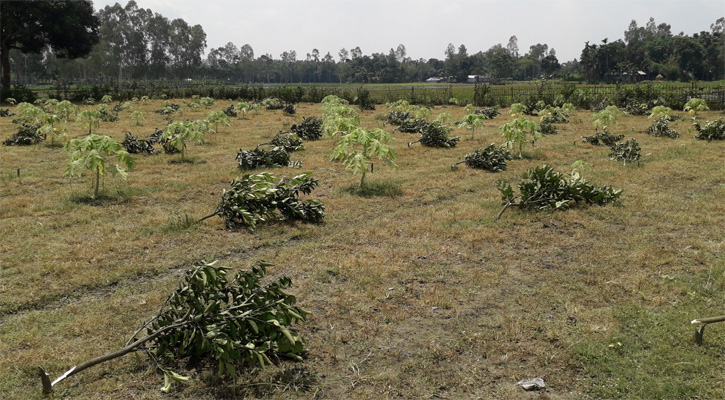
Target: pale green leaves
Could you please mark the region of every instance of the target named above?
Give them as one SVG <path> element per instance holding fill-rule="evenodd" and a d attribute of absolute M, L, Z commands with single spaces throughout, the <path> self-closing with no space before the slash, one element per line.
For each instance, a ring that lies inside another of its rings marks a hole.
<path fill-rule="evenodd" d="M 100 111 L 95 109 L 87 109 L 77 115 L 76 120 L 77 121 L 83 124 L 84 127 L 89 129 L 89 135 L 92 134 L 92 127 L 98 127 L 102 118 L 102 115 Z"/>
<path fill-rule="evenodd" d="M 188 142 L 193 141 L 199 144 L 204 143 L 204 136 L 205 132 L 209 131 L 208 121 L 196 121 L 194 122 L 188 121 L 176 122 L 169 124 L 163 132 L 162 138 L 162 142 L 169 144 L 181 152 L 182 158 L 183 160 L 185 154 L 185 150 Z"/>
<path fill-rule="evenodd" d="M 334 96 L 327 96 L 323 101 L 323 111 L 324 131 L 329 135 L 341 134 L 341 136 L 331 156 L 331 160 L 337 160 L 343 163 L 346 169 L 351 171 L 355 174 L 362 173 L 360 185 L 362 188 L 369 163 L 375 157 L 395 166 L 396 153 L 388 144 L 394 140 L 389 133 L 379 128 L 371 130 L 365 129 L 358 126 L 359 119 L 356 111 L 347 106 L 347 101 Z"/>
<path fill-rule="evenodd" d="M 704 99 L 698 98 L 693 98 L 688 101 L 684 107 L 684 111 L 686 111 L 692 115 L 696 117 L 698 112 L 703 111 L 708 111 L 709 109 L 707 103 Z"/>
<path fill-rule="evenodd" d="M 125 167 L 130 170 L 134 165 L 133 158 L 124 150 L 120 144 L 108 136 L 91 134 L 85 137 L 73 139 L 68 142 L 65 147 L 66 151 L 70 153 L 67 163 L 66 174 L 69 178 L 75 176 L 82 176 L 84 170 L 96 171 L 96 178 L 94 196 L 98 195 L 99 178 L 109 169 L 113 175 L 117 175 L 126 180 L 127 174 Z M 107 163 L 107 157 L 115 155 L 117 162 L 112 168 L 108 168 Z"/>
<path fill-rule="evenodd" d="M 648 117 L 648 119 L 653 119 L 658 120 L 664 118 L 665 118 L 669 119 L 672 111 L 672 109 L 668 107 L 664 106 L 656 106 L 651 110 L 651 114 Z"/>
<path fill-rule="evenodd" d="M 611 127 L 616 126 L 619 113 L 620 113 L 619 109 L 615 106 L 612 105 L 607 107 L 603 110 L 591 116 L 593 126 L 597 129 L 601 128 L 604 130 Z"/>
<path fill-rule="evenodd" d="M 523 149 L 527 141 L 527 137 L 531 135 L 532 144 L 535 144 L 536 140 L 542 135 L 537 130 L 536 123 L 527 118 L 522 117 L 513 120 L 500 127 L 499 130 L 505 138 L 509 147 L 518 146 L 519 152 L 519 158 L 521 158 Z"/>

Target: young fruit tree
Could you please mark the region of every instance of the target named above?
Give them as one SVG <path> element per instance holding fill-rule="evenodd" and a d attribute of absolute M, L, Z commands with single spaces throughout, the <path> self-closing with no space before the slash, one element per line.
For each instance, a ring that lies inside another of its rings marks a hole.
<path fill-rule="evenodd" d="M 607 107 L 603 110 L 595 114 L 591 117 L 593 125 L 597 131 L 601 127 L 605 132 L 609 128 L 617 125 L 617 121 L 620 110 L 615 106 L 612 105 Z"/>
<path fill-rule="evenodd" d="M 207 115 L 206 121 L 210 124 L 214 126 L 214 132 L 218 132 L 218 127 L 220 124 L 226 126 L 231 126 L 230 118 L 222 111 L 212 111 Z"/>
<path fill-rule="evenodd" d="M 161 137 L 161 142 L 164 143 L 164 147 L 168 146 L 174 148 L 181 153 L 181 159 L 185 160 L 185 150 L 189 141 L 194 141 L 199 144 L 204 143 L 204 131 L 201 126 L 202 125 L 194 122 L 187 121 L 183 122 L 175 122 L 170 124 L 165 128 Z"/>
<path fill-rule="evenodd" d="M 100 111 L 95 109 L 89 109 L 83 111 L 76 116 L 76 121 L 82 123 L 84 127 L 88 128 L 88 134 L 91 135 L 92 133 L 92 128 L 100 126 L 100 122 L 103 117 Z"/>
<path fill-rule="evenodd" d="M 684 107 L 684 111 L 686 111 L 695 118 L 697 117 L 697 113 L 703 111 L 708 111 L 709 109 L 707 103 L 704 99 L 698 98 L 693 98 L 688 101 Z"/>
<path fill-rule="evenodd" d="M 106 157 L 115 156 L 118 162 L 110 170 L 113 175 L 118 174 L 121 178 L 126 179 L 127 175 L 126 171 L 119 163 L 124 165 L 128 169 L 133 168 L 134 163 L 129 153 L 124 150 L 120 144 L 108 136 L 91 134 L 82 138 L 73 139 L 66 143 L 65 147 L 66 151 L 70 153 L 67 163 L 66 174 L 69 178 L 75 175 L 82 176 L 83 171 L 87 169 L 95 171 L 95 181 L 93 198 L 97 198 L 99 193 L 100 177 L 108 170 Z"/>
<path fill-rule="evenodd" d="M 507 146 L 511 147 L 518 146 L 518 158 L 523 158 L 522 152 L 527 140 L 528 135 L 531 135 L 531 141 L 533 146 L 541 135 L 537 130 L 537 127 L 535 122 L 525 117 L 520 117 L 509 122 L 500 127 L 499 130 L 506 139 Z"/>
<path fill-rule="evenodd" d="M 391 134 L 379 128 L 371 130 L 358 127 L 354 127 L 349 133 L 342 135 L 332 153 L 331 160 L 337 160 L 342 162 L 346 169 L 351 170 L 353 174 L 361 173 L 360 188 L 364 187 L 367 170 L 369 166 L 373 169 L 371 163 L 374 156 L 391 165 L 396 166 L 395 161 L 397 155 L 394 150 L 388 144 L 394 140 Z"/>
<path fill-rule="evenodd" d="M 151 362 L 164 376 L 163 392 L 168 392 L 173 382 L 185 382 L 191 379 L 174 371 L 183 363 L 195 358 L 201 366 L 218 365 L 218 375 L 235 378 L 239 366 L 250 368 L 272 364 L 271 358 L 280 356 L 299 361 L 305 353 L 304 341 L 300 335 L 289 327 L 293 324 L 305 320 L 309 313 L 297 306 L 295 296 L 286 293 L 292 282 L 288 277 L 282 277 L 264 286 L 262 281 L 270 264 L 261 262 L 250 270 L 237 272 L 230 280 L 228 274 L 231 267 L 217 266 L 215 262 L 200 262 L 187 270 L 181 283 L 169 296 L 163 304 L 157 315 L 142 324 L 121 349 L 92 359 L 70 369 L 51 383 L 49 375 L 40 367 L 40 373 L 44 394 L 49 394 L 58 383 L 88 368 L 133 352 L 144 351 Z"/>
<path fill-rule="evenodd" d="M 483 121 L 489 118 L 484 115 L 473 112 L 464 116 L 462 120 L 456 123 L 459 127 L 463 126 L 467 130 L 471 131 L 471 140 L 475 139 L 474 138 L 475 130 L 478 126 L 479 128 L 484 126 Z"/>

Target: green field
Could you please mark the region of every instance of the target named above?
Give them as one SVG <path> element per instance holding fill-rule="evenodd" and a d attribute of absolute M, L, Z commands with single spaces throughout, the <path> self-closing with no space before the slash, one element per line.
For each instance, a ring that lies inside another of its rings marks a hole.
<path fill-rule="evenodd" d="M 155 312 L 186 270 L 199 260 L 215 260 L 236 270 L 249 268 L 262 259 L 272 263 L 269 279 L 289 275 L 300 306 L 312 313 L 307 322 L 296 327 L 305 339 L 308 353 L 304 362 L 283 361 L 265 369 L 243 369 L 235 383 L 215 377 L 216 368 L 180 366 L 193 379 L 187 384 L 175 384 L 170 395 L 159 392 L 163 379 L 140 352 L 99 365 L 61 382 L 52 398 L 93 399 L 343 398 L 554 399 L 725 399 L 725 324 L 713 324 L 706 329 L 704 346 L 694 345 L 692 319 L 725 314 L 725 143 L 697 141 L 688 115 L 671 125 L 682 135 L 679 139 L 655 138 L 644 132 L 651 122 L 646 116 L 622 116 L 613 131 L 638 140 L 645 158 L 641 165 L 624 165 L 607 159 L 608 149 L 583 143 L 581 136 L 593 134 L 589 110 L 576 111 L 556 135 L 546 136 L 527 149 L 524 159 L 510 161 L 507 171 L 494 174 L 459 166 L 454 172 L 449 166 L 477 148 L 504 141 L 497 128 L 512 119 L 505 113 L 487 122 L 472 141 L 467 130 L 454 130 L 462 139 L 453 150 L 406 145 L 418 135 L 394 132 L 398 168 L 378 163 L 366 181 L 401 190 L 397 196 L 358 197 L 345 190 L 360 180 L 329 159 L 335 141 L 329 137 L 306 143 L 306 149 L 291 156 L 302 163 L 301 169 L 281 168 L 268 171 L 287 178 L 308 170 L 321 184 L 308 198 L 318 198 L 327 206 L 324 224 L 278 223 L 261 224 L 254 233 L 227 230 L 217 217 L 189 227 L 182 223 L 186 215 L 196 219 L 213 212 L 230 181 L 241 174 L 234 161 L 237 150 L 254 148 L 308 115 L 321 116 L 320 104 L 301 103 L 295 116 L 265 110 L 234 122 L 208 138 L 208 143 L 186 149 L 194 163 L 172 163 L 179 155 L 134 155 L 136 165 L 125 182 L 107 175 L 103 180 L 104 200 L 90 200 L 92 176 L 70 180 L 64 177 L 67 154 L 56 146 L 0 147 L 0 393 L 4 399 L 43 399 L 36 366 L 42 366 L 55 378 L 72 366 L 117 349 Z M 566 174 L 578 159 L 590 164 L 583 176 L 594 183 L 624 190 L 619 205 L 579 207 L 563 212 L 526 212 L 511 208 L 497 221 L 502 199 L 496 188 L 499 179 L 517 184 L 525 170 L 545 163 Z M 102 124 L 95 131 L 122 141 L 126 130 L 144 138 L 167 122 L 157 113 L 163 102 L 153 100 L 135 105 L 147 117 L 140 127 L 130 120 L 131 109 L 120 112 L 120 122 Z M 175 120 L 202 119 L 212 110 L 224 110 L 230 102 L 220 100 L 208 110 L 188 108 L 189 99 L 176 99 L 182 110 Z M 515 382 L 541 376 L 547 384 L 543 392 L 524 392 Z M 385 105 L 360 113 L 365 127 L 382 127 L 375 115 L 388 113 Z M 0 139 L 4 140 L 17 130 L 10 118 L 0 118 Z M 465 113 L 464 107 L 434 107 L 433 116 L 446 111 L 459 120 Z M 87 132 L 79 123 L 70 123 L 70 138 Z M 700 112 L 701 121 L 720 118 L 720 111 Z"/>

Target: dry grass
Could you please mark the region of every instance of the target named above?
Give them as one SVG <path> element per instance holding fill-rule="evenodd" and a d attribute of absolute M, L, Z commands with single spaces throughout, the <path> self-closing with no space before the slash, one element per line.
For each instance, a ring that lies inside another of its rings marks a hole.
<path fill-rule="evenodd" d="M 106 200 L 99 204 L 82 200 L 91 193 L 90 178 L 69 182 L 63 177 L 66 153 L 44 145 L 0 148 L 0 229 L 0 392 L 10 399 L 41 398 L 35 366 L 42 365 L 55 376 L 75 364 L 119 347 L 158 307 L 185 269 L 198 259 L 215 260 L 243 269 L 262 259 L 274 263 L 271 274 L 291 276 L 300 304 L 313 313 L 301 330 L 308 343 L 309 357 L 303 364 L 286 363 L 241 377 L 236 384 L 222 383 L 209 373 L 194 371 L 193 383 L 175 387 L 174 397 L 186 399 L 239 398 L 549 398 L 722 398 L 724 327 L 711 326 L 701 349 L 693 345 L 689 319 L 722 314 L 725 284 L 725 146 L 693 140 L 686 120 L 675 123 L 680 139 L 656 138 L 646 135 L 647 117 L 623 117 L 616 131 L 637 139 L 647 157 L 641 167 L 623 166 L 606 159 L 608 149 L 581 143 L 580 136 L 592 134 L 588 111 L 578 111 L 558 135 L 543 138 L 524 160 L 510 161 L 508 171 L 496 174 L 449 166 L 477 147 L 503 141 L 496 128 L 510 119 L 505 114 L 487 123 L 472 142 L 464 129 L 459 147 L 447 150 L 405 145 L 414 135 L 395 133 L 399 169 L 377 164 L 368 181 L 402 191 L 398 196 L 359 197 L 344 190 L 360 180 L 328 160 L 333 144 L 329 138 L 306 144 L 307 150 L 292 155 L 303 162 L 302 170 L 284 168 L 271 171 L 285 177 L 311 170 L 321 185 L 313 194 L 328 208 L 324 225 L 274 224 L 260 227 L 254 234 L 226 230 L 218 218 L 186 226 L 184 214 L 198 218 L 215 210 L 223 189 L 237 175 L 235 152 L 266 141 L 302 116 L 320 115 L 319 105 L 301 104 L 295 118 L 271 110 L 239 120 L 208 138 L 211 143 L 186 150 L 195 163 L 173 164 L 178 155 L 134 156 L 137 163 L 127 182 L 105 177 Z M 496 222 L 501 196 L 495 188 L 499 178 L 516 182 L 526 169 L 546 163 L 565 173 L 577 159 L 592 165 L 583 175 L 595 183 L 625 189 L 620 206 L 580 208 L 554 213 L 526 213 L 513 209 Z M 127 356 L 73 376 L 59 387 L 57 398 L 168 398 L 158 391 L 161 380 L 142 356 Z M 131 110 L 123 111 L 119 122 L 103 124 L 95 131 L 122 140 L 125 130 L 144 138 L 166 122 L 151 110 L 162 108 L 159 101 L 138 105 L 147 118 L 139 128 L 129 118 Z M 541 375 L 548 385 L 544 393 L 524 393 L 515 382 Z M 201 119 L 211 110 L 191 110 L 177 99 L 184 112 L 178 119 Z M 9 118 L 1 118 L 2 140 L 16 131 Z M 385 109 L 361 113 L 367 126 L 380 126 L 373 117 Z M 443 107 L 433 110 L 462 117 L 463 108 Z M 83 127 L 71 125 L 71 136 L 82 135 Z M 218 101 L 212 110 L 226 109 L 228 101 Z M 708 111 L 702 118 L 715 119 L 719 114 Z"/>

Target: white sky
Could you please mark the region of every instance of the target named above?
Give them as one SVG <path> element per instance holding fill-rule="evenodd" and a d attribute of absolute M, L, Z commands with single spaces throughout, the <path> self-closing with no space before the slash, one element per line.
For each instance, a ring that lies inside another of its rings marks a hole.
<path fill-rule="evenodd" d="M 688 35 L 710 29 L 710 25 L 725 14 L 725 0 L 380 0 L 136 0 L 138 6 L 161 14 L 170 19 L 181 18 L 191 25 L 201 24 L 207 35 L 207 50 L 232 42 L 238 47 L 248 43 L 254 50 L 256 58 L 268 52 L 277 60 L 283 51 L 296 50 L 298 61 L 317 48 L 323 56 L 329 51 L 337 61 L 339 49 L 360 47 L 364 55 L 380 52 L 385 53 L 403 43 L 412 59 L 431 58 L 444 59 L 444 52 L 448 44 L 465 45 L 470 55 L 499 43 L 505 46 L 512 35 L 517 35 L 520 54 L 524 55 L 532 44 L 541 43 L 555 48 L 560 62 L 578 59 L 586 41 L 597 44 L 607 37 L 611 42 L 621 38 L 633 18 L 643 27 L 652 16 L 657 23 L 669 23 L 673 34 L 683 32 Z M 127 0 L 93 0 L 96 10 L 118 2 L 125 6 Z"/>

